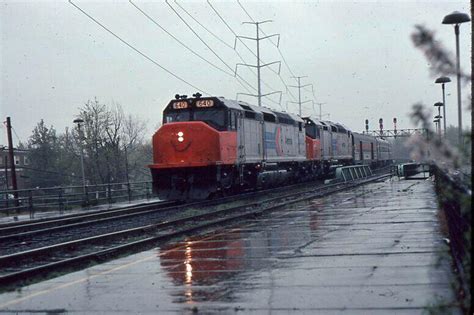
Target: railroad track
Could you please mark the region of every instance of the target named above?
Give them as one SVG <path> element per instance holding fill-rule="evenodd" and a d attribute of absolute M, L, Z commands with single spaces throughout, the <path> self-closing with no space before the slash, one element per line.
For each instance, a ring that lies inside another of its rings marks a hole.
<path fill-rule="evenodd" d="M 176 201 L 159 201 L 149 203 L 114 209 L 93 211 L 94 212 L 79 213 L 57 217 L 32 220 L 25 222 L 17 222 L 0 224 L 0 242 L 15 241 L 20 241 L 23 236 L 28 236 L 32 237 L 46 233 L 50 233 L 82 226 L 93 225 L 97 223 L 124 219 L 136 216 L 145 215 L 160 209 L 168 210 L 166 209 L 183 204 Z M 310 184 L 319 184 L 315 181 L 313 182 L 305 183 L 270 189 L 250 192 L 209 201 L 196 202 L 184 204 L 181 208 L 212 206 L 217 204 L 240 199 L 246 199 L 258 196 L 262 194 L 289 190 L 303 188 Z M 388 167 L 375 170 L 374 175 L 383 172 L 387 172 Z M 180 208 L 175 209 L 180 211 Z"/>
<path fill-rule="evenodd" d="M 89 237 L 137 227 L 153 222 L 159 222 L 182 212 L 190 212 L 201 208 L 245 200 L 250 200 L 263 194 L 273 194 L 290 189 L 302 190 L 309 183 L 306 183 L 248 193 L 212 200 L 187 203 L 173 201 L 165 202 L 160 202 L 108 211 L 75 215 L 29 223 L 9 225 L 0 228 L 0 241 L 3 245 L 0 249 L 0 256 L 52 245 L 58 243 L 71 241 L 75 239 Z M 311 182 L 317 185 L 321 183 Z"/>
<path fill-rule="evenodd" d="M 247 218 L 259 215 L 263 213 L 295 203 L 347 189 L 373 181 L 382 179 L 390 175 L 377 175 L 369 179 L 348 183 L 339 183 L 308 188 L 298 192 L 293 192 L 270 197 L 240 205 L 178 217 L 167 221 L 153 224 L 148 224 L 132 228 L 74 240 L 0 256 L 0 285 L 6 290 L 11 289 L 14 285 L 25 284 L 26 280 L 33 280 L 50 276 L 54 273 L 76 270 L 92 263 L 108 260 L 127 254 L 151 248 L 164 241 L 201 230 L 209 229 L 215 226 L 221 227 L 225 224 L 234 223 Z"/>
<path fill-rule="evenodd" d="M 135 213 L 139 213 L 150 209 L 171 206 L 178 203 L 175 201 L 156 201 L 143 204 L 105 210 L 97 210 L 65 215 L 50 217 L 52 218 L 46 218 L 30 220 L 23 222 L 15 222 L 0 224 L 0 237 L 5 236 L 29 232 L 45 229 L 52 227 L 58 227 L 58 226 L 102 219 L 105 218 L 114 217 L 125 214 Z"/>

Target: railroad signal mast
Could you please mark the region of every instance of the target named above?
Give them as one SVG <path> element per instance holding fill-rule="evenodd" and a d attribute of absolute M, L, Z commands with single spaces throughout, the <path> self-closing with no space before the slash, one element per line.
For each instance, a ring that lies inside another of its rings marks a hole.
<path fill-rule="evenodd" d="M 254 24 L 256 27 L 256 36 L 255 38 L 243 36 L 236 36 L 234 44 L 234 49 L 236 49 L 237 39 L 239 38 L 256 41 L 256 51 L 257 65 L 238 63 L 236 64 L 234 76 L 238 75 L 237 74 L 238 66 L 243 66 L 255 68 L 257 69 L 257 94 L 237 93 L 237 95 L 246 95 L 250 96 L 257 97 L 258 101 L 258 106 L 262 106 L 261 101 L 262 97 L 274 94 L 280 94 L 280 106 L 281 104 L 282 91 L 274 91 L 266 94 L 262 94 L 261 87 L 261 68 L 275 64 L 279 64 L 278 70 L 278 74 L 280 74 L 281 66 L 281 61 L 276 61 L 265 64 L 261 64 L 260 55 L 260 41 L 266 39 L 276 36 L 278 38 L 276 46 L 279 48 L 280 34 L 274 34 L 260 37 L 259 30 L 259 25 L 273 21 L 271 20 L 264 20 L 266 21 L 254 22 L 244 22 L 241 24 Z"/>
<path fill-rule="evenodd" d="M 403 137 L 409 137 L 413 135 L 422 135 L 428 137 L 427 129 L 423 128 L 403 129 L 397 129 L 397 120 L 396 116 L 393 120 L 394 128 L 392 129 L 383 129 L 383 120 L 381 117 L 379 120 L 379 130 L 369 130 L 369 121 L 367 118 L 365 121 L 365 131 L 362 133 L 376 137 L 383 138 L 389 138 L 394 137 L 392 138 Z"/>

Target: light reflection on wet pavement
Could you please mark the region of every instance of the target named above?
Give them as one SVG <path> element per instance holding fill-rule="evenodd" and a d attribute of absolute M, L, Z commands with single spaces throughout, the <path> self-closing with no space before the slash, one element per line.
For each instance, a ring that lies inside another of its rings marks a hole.
<path fill-rule="evenodd" d="M 104 313 L 209 312 L 282 313 L 292 312 L 365 314 L 369 313 L 418 314 L 429 305 L 452 305 L 455 299 L 451 286 L 453 279 L 447 258 L 447 248 L 442 241 L 432 185 L 429 181 L 396 181 L 383 183 L 374 183 L 278 211 L 219 230 L 212 234 L 194 237 L 164 246 L 158 250 L 145 252 L 27 287 L 19 292 L 0 295 L 0 310 L 50 310 L 85 313 L 97 312 Z"/>

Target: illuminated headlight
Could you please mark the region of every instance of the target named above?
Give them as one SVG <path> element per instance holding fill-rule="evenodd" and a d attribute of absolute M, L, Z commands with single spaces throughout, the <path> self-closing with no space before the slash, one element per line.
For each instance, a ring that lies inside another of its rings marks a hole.
<path fill-rule="evenodd" d="M 184 140 L 184 139 L 181 135 L 179 138 L 178 136 L 178 140 L 179 142 L 183 142 Z"/>
<path fill-rule="evenodd" d="M 178 137 L 183 137 L 184 133 L 180 131 L 179 133 L 178 131 L 178 135 L 177 133 Z"/>

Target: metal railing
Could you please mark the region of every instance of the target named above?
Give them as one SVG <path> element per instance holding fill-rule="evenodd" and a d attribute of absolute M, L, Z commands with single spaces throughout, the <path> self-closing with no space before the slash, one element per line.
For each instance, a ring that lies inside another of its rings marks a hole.
<path fill-rule="evenodd" d="M 454 179 L 453 176 L 436 166 L 433 166 L 433 172 L 435 176 L 435 184 L 439 205 L 444 211 L 448 228 L 450 248 L 459 277 L 462 293 L 459 295 L 464 296 L 464 302 L 469 303 L 471 299 L 470 294 L 471 250 L 472 246 L 471 229 L 471 202 L 472 192 L 470 188 L 460 180 Z"/>
<path fill-rule="evenodd" d="M 372 175 L 372 171 L 368 165 L 355 165 L 351 166 L 346 166 L 337 168 L 335 173 L 336 179 L 341 180 L 345 182 L 359 179 L 366 178 Z"/>
<path fill-rule="evenodd" d="M 152 182 L 148 181 L 142 182 L 131 182 L 81 186 L 50 187 L 44 188 L 0 191 L 0 216 L 15 216 L 21 214 L 29 214 L 32 219 L 36 212 L 45 211 L 58 211 L 62 213 L 69 210 L 81 208 L 86 208 L 103 204 L 110 204 L 118 202 L 131 201 L 137 199 L 148 199 L 152 197 Z M 14 193 L 18 193 L 18 200 L 15 200 Z"/>
<path fill-rule="evenodd" d="M 416 163 L 412 162 L 410 163 L 401 163 L 393 166 L 392 173 L 400 178 L 411 179 L 426 179 L 432 175 L 432 165 L 427 163 Z"/>

